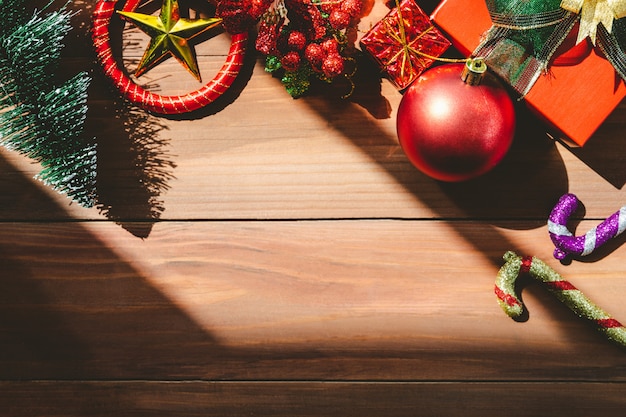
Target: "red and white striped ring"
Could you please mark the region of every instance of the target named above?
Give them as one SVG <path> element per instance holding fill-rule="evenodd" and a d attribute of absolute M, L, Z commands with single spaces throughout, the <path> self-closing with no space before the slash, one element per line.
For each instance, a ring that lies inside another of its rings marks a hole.
<path fill-rule="evenodd" d="M 247 32 L 232 35 L 231 45 L 225 63 L 215 77 L 201 88 L 195 91 L 182 95 L 159 95 L 146 90 L 131 80 L 113 57 L 110 40 L 110 25 L 112 17 L 115 13 L 115 6 L 120 0 L 98 0 L 92 18 L 92 38 L 98 59 L 104 70 L 105 75 L 110 78 L 115 86 L 127 100 L 144 109 L 159 114 L 179 114 L 195 111 L 211 103 L 220 97 L 232 84 L 237 77 L 243 64 L 248 37 Z M 133 11 L 138 7 L 140 0 L 128 0 L 123 7 L 123 11 Z"/>

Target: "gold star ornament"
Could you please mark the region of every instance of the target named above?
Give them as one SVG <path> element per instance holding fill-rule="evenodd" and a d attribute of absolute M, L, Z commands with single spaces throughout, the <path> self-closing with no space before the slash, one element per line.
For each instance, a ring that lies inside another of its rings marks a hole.
<path fill-rule="evenodd" d="M 124 19 L 135 24 L 138 28 L 150 36 L 151 40 L 135 72 L 135 76 L 140 76 L 170 56 L 174 56 L 197 80 L 201 82 L 195 51 L 189 41 L 200 34 L 220 24 L 223 19 L 217 18 L 204 18 L 192 20 L 180 17 L 178 0 L 163 0 L 159 16 L 150 15 L 134 12 L 117 11 Z"/>

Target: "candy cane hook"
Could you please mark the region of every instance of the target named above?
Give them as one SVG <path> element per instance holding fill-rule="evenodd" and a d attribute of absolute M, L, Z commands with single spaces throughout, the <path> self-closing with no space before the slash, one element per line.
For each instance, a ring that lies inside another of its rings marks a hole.
<path fill-rule="evenodd" d="M 533 278 L 543 283 L 552 294 L 578 316 L 587 320 L 594 324 L 600 332 L 604 334 L 607 338 L 623 347 L 626 347 L 626 330 L 622 324 L 596 305 L 571 283 L 563 278 L 540 259 L 533 257 L 521 257 L 510 251 L 503 256 L 505 263 L 498 272 L 495 287 L 495 293 L 500 305 L 507 315 L 513 318 L 519 318 L 526 308 L 520 298 L 516 295 L 515 288 L 516 279 L 523 274 L 528 274 Z"/>
<path fill-rule="evenodd" d="M 551 239 L 555 246 L 554 255 L 556 259 L 563 260 L 569 255 L 577 255 L 584 256 L 588 255 L 611 239 L 622 233 L 626 228 L 626 206 L 624 206 L 601 223 L 587 232 L 584 236 L 574 236 L 567 227 L 567 223 L 569 218 L 578 206 L 579 200 L 574 194 L 565 194 L 559 200 L 553 209 L 549 217 L 548 224 L 548 229 Z"/>

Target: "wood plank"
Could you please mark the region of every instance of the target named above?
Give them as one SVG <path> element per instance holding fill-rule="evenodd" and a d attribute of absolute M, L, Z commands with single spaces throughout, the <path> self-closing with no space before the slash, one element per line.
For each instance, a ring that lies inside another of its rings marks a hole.
<path fill-rule="evenodd" d="M 0 382 L 0 404 L 6 417 L 31 417 L 35 415 L 72 417 L 89 415 L 94 417 L 115 415 L 134 416 L 174 416 L 178 417 L 207 416 L 293 416 L 312 417 L 350 415 L 378 417 L 382 415 L 405 416 L 437 416 L 462 414 L 468 417 L 505 414 L 512 417 L 531 416 L 540 417 L 587 417 L 591 415 L 620 415 L 626 405 L 624 384 L 588 383 L 474 383 L 470 384 L 448 383 L 316 383 L 265 382 L 235 383 L 213 382 L 68 382 L 57 381 L 53 382 Z"/>
<path fill-rule="evenodd" d="M 30 161 L 3 150 L 0 156 L 4 159 L 3 199 L 0 218 L 15 220 L 62 218 L 101 219 L 100 211 L 112 219 L 214 219 L 405 218 L 546 218 L 553 205 L 564 192 L 575 192 L 585 204 L 588 218 L 604 218 L 619 208 L 626 199 L 626 188 L 617 189 L 561 145 L 536 145 L 522 143 L 509 154 L 509 159 L 490 174 L 472 182 L 459 184 L 442 184 L 425 177 L 409 165 L 389 132 L 386 136 L 369 125 L 370 133 L 358 133 L 361 144 L 357 146 L 330 127 L 319 128 L 318 116 L 310 115 L 303 120 L 306 109 L 295 111 L 279 107 L 277 113 L 291 116 L 294 120 L 288 124 L 270 115 L 274 109 L 250 113 L 242 119 L 234 114 L 242 112 L 237 101 L 218 115 L 202 121 L 177 122 L 163 127 L 172 137 L 140 136 L 148 127 L 137 130 L 133 139 L 111 134 L 100 146 L 98 182 L 100 210 L 83 210 L 69 206 L 69 202 L 43 189 L 63 210 L 44 210 L 38 184 L 25 188 L 21 177 L 31 178 L 37 171 Z M 292 137 L 292 131 L 305 129 L 310 136 L 305 140 Z M 341 117 L 363 124 L 352 112 Z M 615 149 L 622 147 L 614 136 Z M 23 205 L 24 199 L 38 204 Z M 303 99 L 296 105 L 307 106 Z M 257 99 L 266 94 L 258 91 Z M 213 138 L 205 137 L 208 130 Z M 243 94 L 254 94 L 247 89 Z M 122 123 L 116 129 L 123 131 Z"/>
<path fill-rule="evenodd" d="M 531 316 L 527 322 L 517 324 L 502 313 L 493 294 L 495 276 L 505 250 L 539 256 L 619 319 L 626 317 L 621 295 L 626 291 L 625 245 L 615 242 L 598 262 L 575 262 L 567 267 L 550 258 L 552 249 L 544 226 L 522 222 L 492 224 L 473 222 L 377 220 L 368 221 L 232 222 L 157 222 L 149 239 L 141 241 L 109 222 L 63 223 L 4 223 L 0 233 L 0 379 L 252 379 L 327 380 L 572 380 L 623 381 L 624 351 L 605 341 L 598 333 L 558 303 L 538 285 L 529 285 L 523 292 Z"/>

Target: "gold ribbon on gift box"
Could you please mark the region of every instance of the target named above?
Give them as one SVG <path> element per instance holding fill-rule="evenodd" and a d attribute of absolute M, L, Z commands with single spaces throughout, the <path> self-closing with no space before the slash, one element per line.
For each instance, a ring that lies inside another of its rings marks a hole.
<path fill-rule="evenodd" d="M 404 78 L 406 74 L 405 68 L 412 74 L 416 71 L 413 66 L 412 57 L 433 61 L 448 62 L 466 62 L 468 59 L 458 59 L 444 58 L 428 54 L 416 48 L 415 45 L 424 37 L 425 37 L 435 30 L 435 26 L 431 25 L 422 31 L 417 37 L 410 41 L 407 38 L 404 18 L 402 14 L 401 4 L 400 0 L 395 0 L 398 22 L 397 34 L 395 29 L 388 21 L 384 21 L 386 33 L 396 44 L 400 46 L 400 50 L 388 61 L 393 62 L 401 57 L 400 77 Z M 423 62 L 424 67 L 429 66 L 429 63 Z M 428 39 L 433 42 L 437 41 L 434 39 Z"/>
<path fill-rule="evenodd" d="M 562 0 L 560 6 L 566 10 L 580 15 L 579 29 L 576 43 L 579 43 L 587 37 L 589 37 L 594 46 L 596 42 L 597 27 L 601 23 L 609 34 L 611 32 L 614 19 L 618 19 L 626 16 L 626 0 Z"/>
<path fill-rule="evenodd" d="M 399 34 L 396 34 L 393 27 L 388 22 L 384 22 L 387 33 L 401 48 L 389 61 L 393 62 L 401 56 L 400 77 L 405 78 L 405 69 L 408 67 L 409 74 L 414 72 L 413 63 L 411 57 L 414 56 L 418 58 L 422 58 L 435 60 L 438 58 L 427 54 L 415 48 L 414 45 L 420 41 L 422 37 L 426 36 L 430 31 L 434 29 L 434 26 L 431 26 L 422 32 L 421 32 L 419 36 L 411 41 L 408 41 L 406 35 L 402 17 L 399 12 Z"/>

